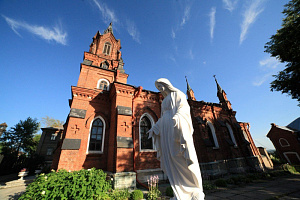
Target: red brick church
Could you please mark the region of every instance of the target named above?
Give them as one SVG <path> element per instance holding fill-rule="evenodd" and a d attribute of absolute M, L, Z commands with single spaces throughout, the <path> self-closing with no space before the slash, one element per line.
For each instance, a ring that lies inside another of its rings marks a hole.
<path fill-rule="evenodd" d="M 128 74 L 126 74 L 122 57 L 120 40 L 115 38 L 111 23 L 102 35 L 98 30 L 93 39 L 89 51 L 84 53 L 84 59 L 80 67 L 80 73 L 77 86 L 72 86 L 72 97 L 69 101 L 70 112 L 65 123 L 61 141 L 54 152 L 52 165 L 52 169 L 81 170 L 79 169 L 99 168 L 109 173 L 114 180 L 115 187 L 134 187 L 136 182 L 145 182 L 147 176 L 158 173 L 161 179 L 166 178 L 160 168 L 160 164 L 156 157 L 156 151 L 152 141 L 146 134 L 153 124 L 159 119 L 162 96 L 159 92 L 150 91 L 127 83 Z M 217 87 L 217 95 L 220 101 L 219 103 L 212 103 L 196 100 L 193 91 L 187 81 L 187 93 L 190 106 L 194 129 L 194 142 L 203 177 L 214 176 L 229 173 L 243 172 L 249 170 L 261 170 L 263 166 L 260 154 L 253 141 L 249 131 L 250 123 L 238 122 L 235 117 L 236 113 L 232 108 L 225 92 L 215 79 Z"/>

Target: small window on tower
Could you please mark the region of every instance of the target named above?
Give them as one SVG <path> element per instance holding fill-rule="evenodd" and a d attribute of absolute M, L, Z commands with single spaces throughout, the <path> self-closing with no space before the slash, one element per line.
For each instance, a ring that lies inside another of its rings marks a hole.
<path fill-rule="evenodd" d="M 98 89 L 107 90 L 108 83 L 105 81 L 101 81 L 100 84 L 100 88 Z"/>
<path fill-rule="evenodd" d="M 107 42 L 106 42 L 104 46 L 103 53 L 107 55 L 109 55 L 110 54 L 111 44 Z"/>
<path fill-rule="evenodd" d="M 98 81 L 97 88 L 99 89 L 108 91 L 109 89 L 109 82 L 105 79 L 101 79 Z"/>
<path fill-rule="evenodd" d="M 56 134 L 52 134 L 51 136 L 51 140 L 55 140 L 57 135 Z"/>

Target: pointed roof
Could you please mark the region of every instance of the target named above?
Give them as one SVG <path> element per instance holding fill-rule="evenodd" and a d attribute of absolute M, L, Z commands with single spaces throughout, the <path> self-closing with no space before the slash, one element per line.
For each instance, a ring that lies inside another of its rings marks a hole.
<path fill-rule="evenodd" d="M 112 23 L 113 22 L 111 22 L 108 27 L 104 32 L 104 34 L 109 33 L 109 32 L 113 34 Z"/>
<path fill-rule="evenodd" d="M 288 125 L 287 126 L 287 127 L 295 130 L 300 131 L 300 117 L 296 119 Z"/>
<path fill-rule="evenodd" d="M 97 35 L 100 35 L 100 32 L 98 30 L 97 32 L 93 38 L 95 39 L 99 36 Z"/>
<path fill-rule="evenodd" d="M 218 83 L 217 78 L 216 80 L 216 75 L 213 75 L 213 76 L 215 79 L 215 81 L 217 85 L 217 90 L 219 91 L 216 91 L 222 93 L 223 91 L 223 90 L 219 84 Z"/>
<path fill-rule="evenodd" d="M 185 76 L 187 85 L 187 89 L 188 91 L 192 90 L 188 82 L 187 77 L 188 76 Z"/>

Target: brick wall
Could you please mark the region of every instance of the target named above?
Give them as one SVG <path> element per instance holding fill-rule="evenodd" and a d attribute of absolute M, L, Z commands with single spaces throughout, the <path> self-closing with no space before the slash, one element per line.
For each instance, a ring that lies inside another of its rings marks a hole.
<path fill-rule="evenodd" d="M 300 147 L 297 136 L 297 133 L 290 129 L 286 129 L 286 130 L 279 127 L 275 124 L 271 124 L 272 126 L 267 136 L 268 137 L 269 137 L 276 149 L 282 159 L 287 161 L 287 162 L 291 161 L 291 164 L 300 164 L 299 155 L 300 157 Z M 281 145 L 280 142 L 279 142 L 281 139 Z M 285 142 L 287 141 L 288 143 Z M 289 145 L 284 145 L 287 144 Z"/>

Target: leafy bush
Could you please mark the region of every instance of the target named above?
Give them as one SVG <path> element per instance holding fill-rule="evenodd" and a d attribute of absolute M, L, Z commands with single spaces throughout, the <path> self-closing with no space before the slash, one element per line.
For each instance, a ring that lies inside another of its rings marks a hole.
<path fill-rule="evenodd" d="M 109 194 L 109 198 L 105 197 L 107 198 L 103 198 L 101 195 L 101 198 L 98 198 L 102 200 L 103 199 L 120 200 L 126 200 L 130 198 L 130 194 L 128 190 L 114 190 Z"/>
<path fill-rule="evenodd" d="M 231 178 L 234 184 L 237 185 L 241 184 L 242 180 L 242 176 L 235 176 Z"/>
<path fill-rule="evenodd" d="M 144 198 L 143 193 L 141 190 L 134 190 L 131 194 L 131 199 L 134 200 L 140 200 Z"/>
<path fill-rule="evenodd" d="M 215 185 L 218 187 L 227 187 L 227 182 L 223 179 L 218 179 L 215 181 Z"/>
<path fill-rule="evenodd" d="M 260 178 L 260 176 L 258 174 L 254 173 L 252 174 L 250 174 L 246 175 L 247 178 L 251 180 L 256 180 Z"/>
<path fill-rule="evenodd" d="M 170 186 L 168 187 L 167 187 L 165 192 L 167 196 L 172 197 L 174 197 L 174 193 L 172 187 Z"/>
<path fill-rule="evenodd" d="M 296 167 L 296 169 L 294 166 L 287 164 L 282 165 L 281 167 L 283 170 L 292 174 L 299 174 L 299 168 Z"/>
<path fill-rule="evenodd" d="M 84 170 L 69 172 L 65 170 L 60 170 L 57 172 L 53 171 L 47 174 L 42 174 L 36 178 L 36 180 L 28 186 L 25 193 L 19 198 L 20 200 L 41 199 L 109 199 L 109 191 L 111 191 L 111 182 L 106 180 L 106 174 L 101 170 L 97 170 L 94 168 L 90 170 Z"/>
<path fill-rule="evenodd" d="M 203 181 L 203 189 L 205 190 L 209 190 L 216 189 L 216 186 L 210 182 L 209 181 L 205 181 L 204 183 Z"/>

